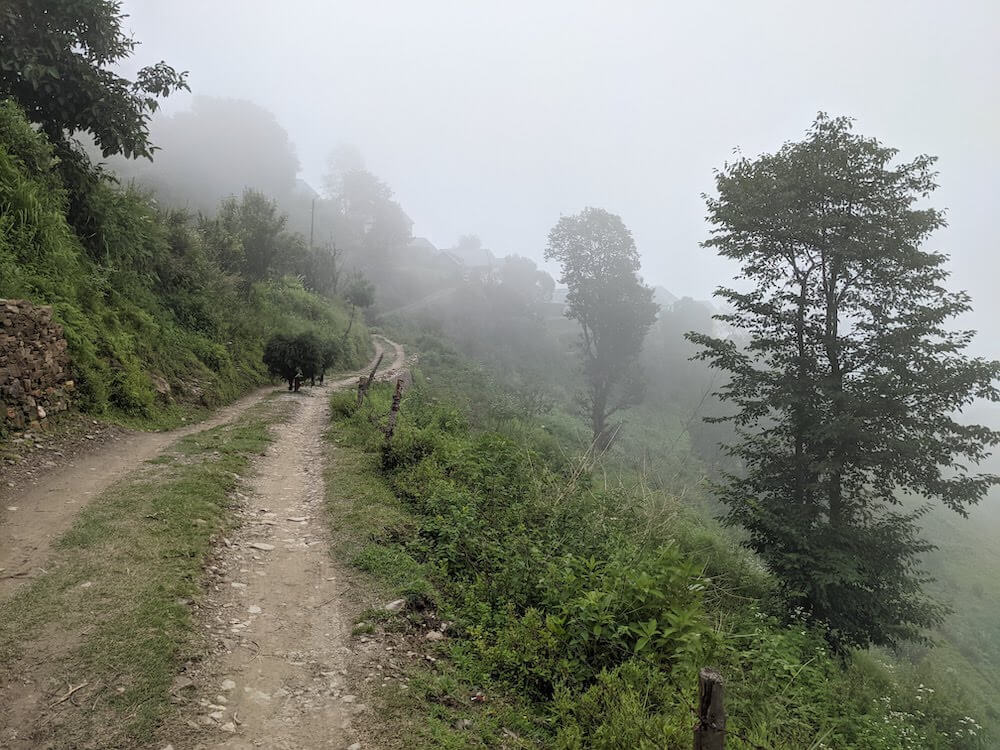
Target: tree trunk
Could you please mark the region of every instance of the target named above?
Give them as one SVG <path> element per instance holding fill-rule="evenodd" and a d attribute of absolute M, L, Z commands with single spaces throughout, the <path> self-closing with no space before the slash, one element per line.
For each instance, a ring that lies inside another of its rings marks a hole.
<path fill-rule="evenodd" d="M 601 384 L 595 386 L 592 394 L 591 415 L 594 448 L 595 452 L 604 452 L 610 444 L 610 437 L 607 433 L 607 416 L 606 411 L 607 389 Z"/>
<path fill-rule="evenodd" d="M 353 325 L 353 321 L 355 317 L 356 310 L 356 306 L 352 304 L 351 307 L 351 311 L 349 320 L 349 324 L 345 331 L 343 335 L 343 339 L 346 343 Z"/>
<path fill-rule="evenodd" d="M 833 444 L 829 447 L 828 457 L 831 467 L 828 488 L 828 504 L 830 524 L 835 527 L 841 526 L 843 519 L 843 502 L 842 489 L 845 458 L 843 441 L 838 432 L 843 427 L 844 413 L 843 394 L 843 365 L 841 358 L 839 335 L 839 311 L 837 283 L 840 275 L 841 260 L 839 254 L 834 254 L 831 264 L 830 277 L 826 284 L 825 293 L 826 297 L 824 346 L 830 370 L 830 390 L 832 418 L 835 428 Z"/>
<path fill-rule="evenodd" d="M 807 288 L 806 281 L 803 277 L 800 281 L 800 288 L 795 320 L 797 354 L 798 400 L 795 406 L 794 426 L 796 478 L 795 499 L 800 505 L 806 503 L 805 490 L 808 474 L 805 436 L 807 419 L 805 403 L 805 385 L 808 377 L 805 340 L 805 322 L 807 299 Z"/>

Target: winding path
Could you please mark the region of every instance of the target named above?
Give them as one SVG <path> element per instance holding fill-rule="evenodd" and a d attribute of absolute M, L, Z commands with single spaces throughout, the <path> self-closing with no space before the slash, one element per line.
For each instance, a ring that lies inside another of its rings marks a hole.
<path fill-rule="evenodd" d="M 73 463 L 54 468 L 42 482 L 4 498 L 5 504 L 16 509 L 7 511 L 0 521 L 0 598 L 10 595 L 19 585 L 33 577 L 46 560 L 52 543 L 69 529 L 78 512 L 106 489 L 127 476 L 144 462 L 154 458 L 179 439 L 232 421 L 274 390 L 269 387 L 256 390 L 198 424 L 160 433 L 131 432 L 75 459 Z M 402 368 L 406 359 L 402 347 L 387 339 L 383 339 L 394 351 L 393 361 L 382 371 Z M 356 382 L 357 373 L 329 385 L 333 387 L 344 387 Z M 374 357 L 367 367 L 371 366 L 385 348 L 376 340 Z"/>

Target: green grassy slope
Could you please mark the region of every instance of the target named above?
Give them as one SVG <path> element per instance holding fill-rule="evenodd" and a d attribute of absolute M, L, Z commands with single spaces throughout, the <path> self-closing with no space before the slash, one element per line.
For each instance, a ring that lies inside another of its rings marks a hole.
<path fill-rule="evenodd" d="M 864 652 L 842 659 L 830 651 L 821 633 L 784 610 L 770 578 L 753 558 L 728 541 L 672 490 L 655 491 L 611 454 L 601 464 L 582 463 L 568 414 L 523 419 L 491 407 L 504 402 L 501 383 L 484 393 L 470 367 L 442 349 L 424 355 L 414 389 L 406 396 L 396 437 L 387 448 L 375 423 L 388 409 L 389 389 L 378 389 L 367 407 L 355 412 L 350 395 L 334 397 L 334 438 L 353 501 L 331 497 L 331 513 L 353 529 L 359 541 L 350 556 L 391 597 L 406 596 L 410 606 L 402 615 L 368 619 L 366 628 L 419 633 L 441 621 L 450 623 L 436 663 L 414 670 L 407 695 L 385 693 L 380 716 L 396 722 L 409 747 L 492 747 L 515 735 L 520 746 L 554 748 L 689 748 L 697 669 L 711 664 L 726 676 L 732 747 L 894 750 L 992 747 L 974 722 L 983 719 L 955 676 L 943 671 L 929 676 Z M 468 695 L 488 695 L 487 702 L 471 708 Z"/>
<path fill-rule="evenodd" d="M 298 332 L 305 329 L 335 335 L 347 329 L 348 316 L 341 302 L 311 294 L 295 278 L 250 282 L 223 271 L 215 256 L 231 250 L 231 238 L 218 238 L 184 214 L 159 212 L 148 198 L 104 180 L 95 181 L 87 199 L 100 235 L 83 243 L 66 221 L 67 199 L 49 143 L 29 126 L 18 109 L 9 102 L 0 104 L 0 298 L 22 298 L 54 307 L 56 319 L 64 326 L 78 383 L 79 405 L 89 411 L 145 424 L 168 424 L 178 415 L 177 403 L 209 407 L 230 400 L 265 378 L 261 358 L 264 340 L 275 331 Z M 356 323 L 342 365 L 363 361 L 370 347 L 364 324 Z M 169 394 L 157 393 L 153 378 L 165 380 L 172 387 Z"/>

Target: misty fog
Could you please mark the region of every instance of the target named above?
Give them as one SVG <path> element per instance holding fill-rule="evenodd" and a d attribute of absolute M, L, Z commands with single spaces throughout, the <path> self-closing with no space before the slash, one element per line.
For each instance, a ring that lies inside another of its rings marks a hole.
<path fill-rule="evenodd" d="M 1000 4 L 986 0 L 847 2 L 459 1 L 8 0 L 0 15 L 0 742 L 16 750 L 104 747 L 471 748 L 736 750 L 994 750 L 1000 741 L 1000 267 L 993 228 L 1000 153 Z"/>
<path fill-rule="evenodd" d="M 992 2 L 848 2 L 822 7 L 793 2 L 739 3 L 422 3 L 200 2 L 180 0 L 171 3 L 125 2 L 143 61 L 166 59 L 191 72 L 193 95 L 247 99 L 267 109 L 288 132 L 306 182 L 320 190 L 329 154 L 337 143 L 355 144 L 371 170 L 389 184 L 414 223 L 414 234 L 446 248 L 461 234 L 476 233 L 500 255 L 516 253 L 538 261 L 554 217 L 597 204 L 621 215 L 635 235 L 646 279 L 679 295 L 705 299 L 734 269 L 697 245 L 706 237 L 700 193 L 711 189 L 712 172 L 737 149 L 750 156 L 798 137 L 818 111 L 857 117 L 859 131 L 878 136 L 909 154 L 928 153 L 940 156 L 936 205 L 948 208 L 949 227 L 934 242 L 952 255 L 953 284 L 971 291 L 978 313 L 971 322 L 983 331 L 975 350 L 991 354 L 989 324 L 1000 312 L 991 279 L 997 270 L 992 247 L 993 183 L 1000 161 L 1000 8 Z M 191 107 L 192 96 L 177 95 L 164 102 L 168 114 Z"/>

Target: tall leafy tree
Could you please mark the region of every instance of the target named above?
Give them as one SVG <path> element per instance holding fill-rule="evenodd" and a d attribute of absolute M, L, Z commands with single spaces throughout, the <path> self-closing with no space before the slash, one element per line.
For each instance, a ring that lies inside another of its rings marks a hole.
<path fill-rule="evenodd" d="M 352 168 L 342 172 L 336 170 L 337 162 L 331 162 L 332 170 L 325 179 L 326 188 L 335 208 L 335 233 L 338 243 L 356 252 L 361 251 L 360 259 L 370 264 L 373 259 L 383 259 L 387 253 L 405 246 L 411 237 L 412 223 L 396 200 L 390 187 L 372 173 L 360 168 Z"/>
<path fill-rule="evenodd" d="M 218 257 L 226 270 L 239 273 L 249 282 L 266 279 L 275 263 L 280 252 L 295 244 L 297 238 L 284 232 L 288 217 L 281 213 L 275 201 L 256 190 L 246 189 L 240 198 L 231 197 L 224 200 L 220 206 L 217 222 L 224 231 L 224 235 L 237 238 L 239 242 L 235 253 L 228 257 Z"/>
<path fill-rule="evenodd" d="M 67 189 L 68 205 L 67 217 L 87 249 L 94 257 L 110 257 L 115 246 L 114 227 L 120 220 L 113 205 L 102 199 L 100 170 L 91 165 L 85 153 L 72 138 L 82 132 L 90 135 L 104 156 L 121 154 L 129 158 L 151 157 L 155 147 L 149 141 L 149 122 L 161 99 L 178 90 L 187 89 L 186 76 L 163 61 L 140 69 L 132 81 L 116 72 L 119 65 L 131 57 L 138 44 L 121 29 L 125 17 L 119 0 L 6 0 L 0 4 L 0 98 L 12 98 L 47 135 L 56 153 L 59 173 Z"/>
<path fill-rule="evenodd" d="M 601 450 L 609 446 L 621 424 L 611 419 L 622 410 L 640 401 L 643 390 L 637 361 L 646 335 L 656 316 L 658 306 L 653 301 L 653 290 L 644 284 L 638 275 L 640 261 L 632 235 L 618 216 L 597 208 L 587 208 L 577 215 L 562 217 L 549 234 L 545 259 L 558 261 L 562 267 L 561 283 L 568 285 L 568 309 L 565 315 L 579 323 L 586 389 L 581 396 L 581 404 L 590 420 L 596 447 Z"/>
<path fill-rule="evenodd" d="M 151 157 L 153 148 L 148 139 L 148 125 L 151 114 L 158 108 L 159 99 L 187 86 L 185 76 L 164 62 L 141 68 L 132 81 L 118 74 L 116 66 L 131 56 L 139 44 L 122 30 L 124 16 L 119 0 L 6 0 L 0 8 L 0 97 L 14 98 L 32 121 L 39 124 L 54 144 L 65 144 L 69 135 L 82 130 L 92 135 L 105 156 L 119 153 L 129 157 Z"/>
<path fill-rule="evenodd" d="M 706 198 L 713 236 L 704 244 L 741 264 L 740 287 L 717 290 L 733 311 L 717 317 L 748 345 L 703 334 L 688 335 L 704 348 L 700 355 L 729 374 L 720 396 L 737 409 L 732 417 L 739 437 L 727 448 L 745 467 L 741 474 L 728 476 L 719 491 L 728 508 L 727 520 L 748 530 L 748 543 L 778 575 L 791 601 L 828 624 L 831 641 L 839 646 L 889 644 L 920 637 L 924 629 L 940 622 L 944 610 L 924 596 L 919 559 L 931 547 L 919 537 L 918 521 L 927 507 L 904 498 L 935 499 L 962 515 L 1000 479 L 974 468 L 1000 440 L 1000 432 L 959 422 L 961 409 L 977 399 L 997 400 L 1000 363 L 967 356 L 964 352 L 974 332 L 950 328 L 950 320 L 971 308 L 967 294 L 947 290 L 946 255 L 923 248 L 929 236 L 945 224 L 944 215 L 923 201 L 935 188 L 932 156 L 899 161 L 896 150 L 854 132 L 851 119 L 819 116 L 802 141 L 787 144 L 775 153 L 727 164 L 716 176 L 717 195 Z"/>

